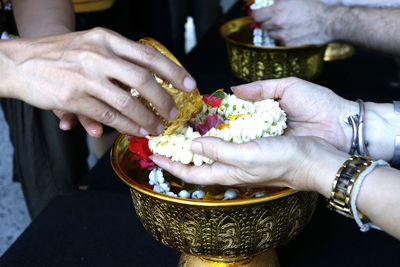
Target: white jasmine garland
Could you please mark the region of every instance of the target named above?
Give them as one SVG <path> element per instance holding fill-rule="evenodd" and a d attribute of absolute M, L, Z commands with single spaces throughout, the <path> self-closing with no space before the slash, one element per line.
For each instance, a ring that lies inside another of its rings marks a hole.
<path fill-rule="evenodd" d="M 149 149 L 154 153 L 170 157 L 172 161 L 178 161 L 184 164 L 192 163 L 197 166 L 207 163 L 210 164 L 214 162 L 211 159 L 192 153 L 190 149 L 193 139 L 201 136 L 199 132 L 193 130 L 190 124 L 199 123 L 203 123 L 208 115 L 217 115 L 226 124 L 230 126 L 220 129 L 212 128 L 203 136 L 212 136 L 221 138 L 234 143 L 241 143 L 264 137 L 282 135 L 286 126 L 286 114 L 279 106 L 279 102 L 269 99 L 254 102 L 241 99 L 233 95 L 226 95 L 219 107 L 211 107 L 204 103 L 202 111 L 193 118 L 190 123 L 182 126 L 176 130 L 174 134 L 157 136 L 156 137 L 148 136 L 149 142 Z"/>

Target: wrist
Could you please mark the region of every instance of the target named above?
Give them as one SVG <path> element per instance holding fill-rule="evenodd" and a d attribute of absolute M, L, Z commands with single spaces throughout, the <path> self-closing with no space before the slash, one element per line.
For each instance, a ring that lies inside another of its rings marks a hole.
<path fill-rule="evenodd" d="M 311 180 L 312 182 L 310 190 L 318 192 L 326 198 L 329 198 L 332 190 L 333 181 L 338 171 L 344 162 L 348 159 L 348 155 L 346 153 L 336 150 L 327 150 L 323 149 L 325 150 L 320 150 L 320 152 L 317 156 L 311 169 Z"/>
<path fill-rule="evenodd" d="M 367 148 L 371 157 L 388 161 L 390 161 L 393 156 L 394 144 L 396 133 L 395 129 L 400 129 L 400 116 L 393 113 L 393 104 L 379 104 L 371 102 L 365 102 L 364 129 L 364 138 L 368 144 Z M 346 122 L 348 117 L 351 115 L 355 115 L 359 113 L 359 106 L 355 101 L 346 101 L 341 110 L 343 111 L 339 113 L 338 121 L 340 126 L 340 131 L 342 132 L 345 139 L 337 147 L 344 152 L 348 153 L 350 149 L 352 138 L 352 127 Z"/>
<path fill-rule="evenodd" d="M 378 159 L 382 159 L 388 161 L 392 160 L 394 149 L 395 136 L 397 134 L 396 129 L 400 129 L 400 116 L 395 114 L 393 108 L 393 104 L 380 104 L 371 102 L 367 102 L 365 105 L 366 114 L 365 112 L 365 137 L 368 143 L 368 149 L 371 157 Z"/>
<path fill-rule="evenodd" d="M 299 189 L 309 191 L 314 191 L 319 193 L 328 199 L 332 190 L 332 184 L 337 172 L 342 165 L 348 158 L 348 154 L 342 151 L 336 149 L 323 141 L 318 141 L 318 138 L 313 145 L 314 149 L 308 156 L 303 169 L 306 170 L 304 177 L 307 177 L 306 183 L 304 187 Z"/>
<path fill-rule="evenodd" d="M 345 40 L 346 40 L 346 36 L 344 36 L 344 27 L 348 27 L 347 22 L 347 20 L 346 22 L 348 16 L 349 8 L 344 6 L 329 6 L 329 11 L 327 14 L 328 19 L 329 23 L 329 34 L 331 38 L 332 41 Z"/>
<path fill-rule="evenodd" d="M 2 40 L 0 43 L 0 67 L 1 71 L 0 76 L 1 83 L 0 84 L 0 97 L 13 98 L 14 94 L 12 86 L 16 81 L 13 82 L 17 75 L 15 75 L 15 63 L 13 59 L 13 52 L 16 45 L 17 45 L 15 40 Z M 11 50 L 11 46 L 13 49 Z"/>

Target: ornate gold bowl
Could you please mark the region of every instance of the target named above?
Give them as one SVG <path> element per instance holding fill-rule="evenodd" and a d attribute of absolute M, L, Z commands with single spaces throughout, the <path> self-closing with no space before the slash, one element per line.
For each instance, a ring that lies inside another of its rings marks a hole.
<path fill-rule="evenodd" d="M 222 36 L 226 42 L 229 60 L 232 71 L 235 76 L 245 81 L 250 82 L 252 81 L 293 76 L 308 80 L 314 79 L 322 70 L 324 60 L 326 61 L 346 58 L 350 56 L 354 53 L 354 49 L 350 45 L 336 43 L 327 45 L 310 45 L 291 47 L 281 46 L 271 47 L 263 46 L 259 47 L 252 44 L 253 36 L 251 27 L 252 17 L 242 17 L 228 22 L 221 26 L 220 31 Z"/>
<path fill-rule="evenodd" d="M 125 156 L 128 151 L 129 143 L 121 134 L 114 144 L 111 153 L 111 162 L 114 170 L 121 180 L 129 186 L 135 210 L 143 225 L 153 236 L 157 240 L 167 246 L 183 253 L 180 262 L 180 266 L 254 266 L 259 262 L 277 264 L 276 258 L 272 249 L 286 243 L 296 236 L 306 225 L 310 220 L 316 205 L 317 193 L 296 191 L 292 189 L 284 189 L 280 191 L 260 198 L 218 201 L 185 199 L 163 195 L 147 188 L 139 180 L 149 173 L 139 169 L 135 172 L 129 171 L 130 175 L 122 163 Z"/>

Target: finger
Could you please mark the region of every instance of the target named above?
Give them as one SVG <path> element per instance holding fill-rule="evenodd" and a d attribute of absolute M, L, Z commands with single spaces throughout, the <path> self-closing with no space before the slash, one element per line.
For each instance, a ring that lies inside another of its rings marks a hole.
<path fill-rule="evenodd" d="M 201 165 L 203 166 L 196 166 L 188 164 L 186 165 L 179 162 L 174 162 L 169 158 L 156 154 L 152 154 L 151 158 L 154 163 L 166 171 L 188 183 L 206 185 L 211 185 L 218 184 L 225 185 L 232 184 L 229 179 L 227 174 L 226 167 L 221 164 L 217 163 L 213 163 L 212 165 L 206 164 Z"/>
<path fill-rule="evenodd" d="M 272 13 L 271 13 L 269 8 L 267 6 L 266 8 L 256 9 L 258 10 L 253 10 L 251 14 L 255 21 L 258 22 L 264 22 L 270 20 L 272 17 Z"/>
<path fill-rule="evenodd" d="M 161 120 L 151 111 L 142 104 L 137 98 L 132 96 L 130 93 L 123 90 L 117 86 L 108 81 L 104 81 L 101 85 L 97 86 L 93 86 L 94 90 L 93 92 L 90 92 L 93 96 L 103 101 L 114 109 L 119 112 L 112 113 L 112 115 L 117 115 L 121 117 L 125 117 L 139 125 L 149 133 L 157 135 L 162 133 L 164 130 L 164 126 Z M 98 121 L 103 122 L 102 121 L 95 119 Z"/>
<path fill-rule="evenodd" d="M 275 41 L 279 41 L 281 45 L 288 46 L 287 41 L 288 41 L 287 32 L 284 30 L 274 28 L 270 27 L 272 28 L 266 29 L 268 30 L 268 34 L 270 38 L 274 39 Z"/>
<path fill-rule="evenodd" d="M 77 118 L 75 115 L 75 114 L 65 112 L 57 110 L 55 110 L 53 111 L 60 120 L 59 124 L 59 128 L 64 131 L 72 130 L 71 129 L 75 126 L 77 122 Z"/>
<path fill-rule="evenodd" d="M 172 83 L 175 88 L 185 91 L 192 91 L 197 87 L 196 82 L 190 74 L 154 48 L 150 46 L 127 40 L 127 39 L 114 33 L 110 38 L 110 44 L 115 54 L 150 70 Z"/>
<path fill-rule="evenodd" d="M 251 156 L 247 148 L 247 144 L 237 144 L 229 142 L 219 138 L 213 137 L 200 137 L 202 138 L 197 138 L 192 142 L 191 149 L 193 153 L 198 154 L 205 157 L 210 158 L 217 162 L 229 165 L 236 166 L 243 166 L 243 159 L 250 160 Z"/>
<path fill-rule="evenodd" d="M 89 135 L 93 137 L 101 137 L 103 133 L 103 129 L 102 124 L 86 116 L 82 115 L 77 115 L 77 117 L 79 121 Z"/>
<path fill-rule="evenodd" d="M 272 37 L 270 33 L 270 32 L 275 31 L 279 31 L 283 29 L 282 25 L 275 23 L 274 24 L 272 20 L 268 20 L 261 23 L 261 25 L 262 29 L 268 31 L 270 37 Z"/>
<path fill-rule="evenodd" d="M 129 135 L 141 136 L 145 136 L 149 134 L 149 132 L 139 126 L 139 125 L 122 114 L 117 110 L 106 104 L 94 98 L 90 97 L 85 97 L 80 99 L 76 103 L 76 107 L 71 111 L 77 114 L 83 115 L 92 119 L 99 122 L 109 126 L 115 129 L 121 133 Z"/>
<path fill-rule="evenodd" d="M 147 70 L 139 66 L 130 63 L 121 59 L 116 59 L 108 62 L 109 66 L 108 67 L 111 77 L 118 80 L 128 86 L 137 89 L 143 97 L 153 104 L 158 112 L 162 116 L 166 119 L 171 120 L 175 118 L 178 114 L 178 110 L 170 94 L 158 84 L 151 73 Z"/>
<path fill-rule="evenodd" d="M 284 92 L 285 86 L 284 88 L 286 78 L 282 79 L 273 79 L 261 81 L 258 81 L 246 84 L 231 87 L 231 89 L 237 97 L 246 100 L 253 101 L 257 101 L 265 99 L 280 99 Z"/>

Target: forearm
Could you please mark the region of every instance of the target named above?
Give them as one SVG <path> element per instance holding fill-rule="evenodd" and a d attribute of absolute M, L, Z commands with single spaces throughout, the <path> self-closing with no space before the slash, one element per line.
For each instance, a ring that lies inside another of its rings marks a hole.
<path fill-rule="evenodd" d="M 345 41 L 368 48 L 398 55 L 400 55 L 400 8 L 373 8 L 351 7 L 335 6 L 327 9 L 327 15 L 329 20 L 331 21 L 329 30 L 332 40 Z"/>
<path fill-rule="evenodd" d="M 377 168 L 367 175 L 361 187 L 356 203 L 357 209 L 367 216 L 372 222 L 380 227 L 389 234 L 400 239 L 400 228 L 398 223 L 400 220 L 400 171 L 387 167 L 375 167 Z M 310 172 L 311 179 L 314 183 L 309 190 L 320 192 L 325 198 L 330 198 L 330 194 L 332 189 L 332 184 L 337 172 L 342 165 L 349 157 L 340 151 L 319 151 L 322 153 L 318 155 L 318 160 L 315 160 Z"/>
<path fill-rule="evenodd" d="M 329 5 L 336 5 L 353 6 L 374 7 L 399 7 L 400 5 L 400 0 L 321 0 L 321 2 L 322 2 Z"/>
<path fill-rule="evenodd" d="M 73 6 L 71 0 L 12 0 L 15 19 L 17 24 L 19 35 L 24 38 L 45 36 L 50 35 L 61 34 L 73 31 L 75 27 L 75 20 Z"/>

